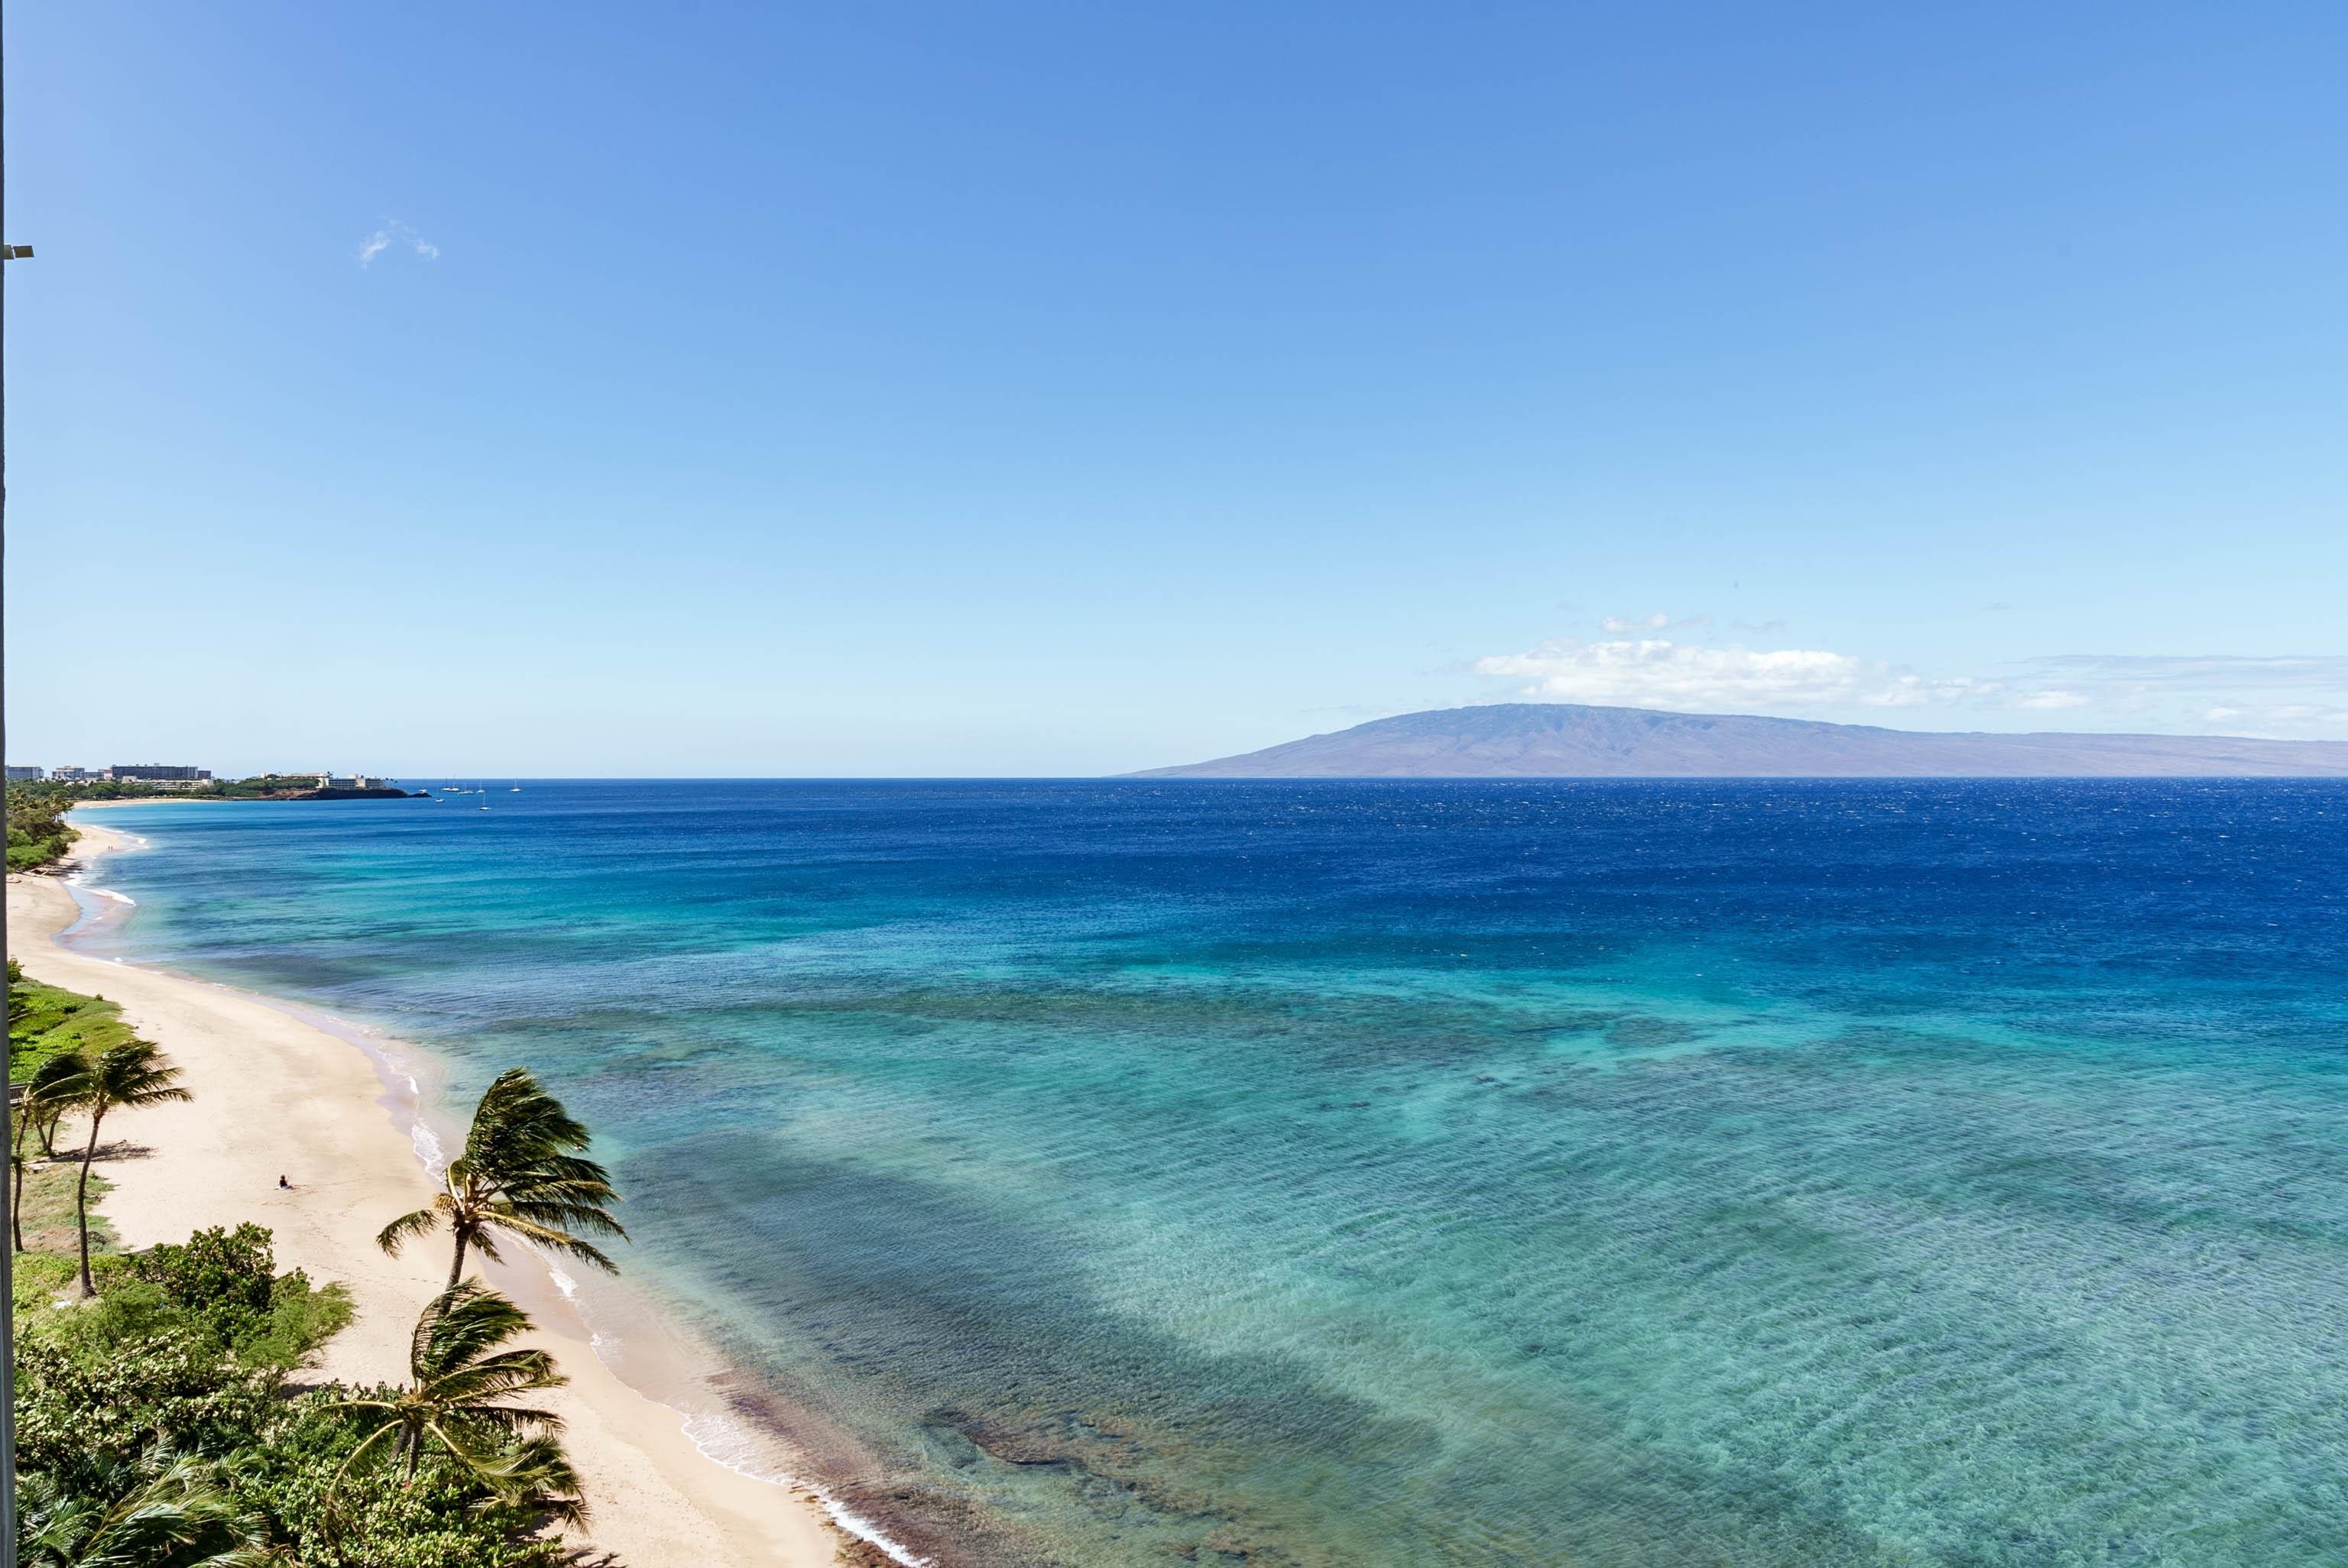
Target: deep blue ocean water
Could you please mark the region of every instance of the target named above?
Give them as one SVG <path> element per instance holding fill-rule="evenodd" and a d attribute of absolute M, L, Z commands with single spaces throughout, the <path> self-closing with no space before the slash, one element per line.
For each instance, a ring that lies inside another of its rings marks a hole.
<path fill-rule="evenodd" d="M 326 1008 L 437 1051 L 459 1099 L 510 1062 L 533 1066 L 593 1125 L 630 1197 L 631 1263 L 778 1398 L 860 1445 L 847 1489 L 941 1561 L 994 1564 L 1564 1565 L 1606 1568 L 2348 1564 L 2348 785 L 2312 782 L 1188 783 L 542 783 L 435 804 L 163 805 L 111 815 L 156 845 L 104 870 L 139 907 L 105 938 L 133 956 Z"/>

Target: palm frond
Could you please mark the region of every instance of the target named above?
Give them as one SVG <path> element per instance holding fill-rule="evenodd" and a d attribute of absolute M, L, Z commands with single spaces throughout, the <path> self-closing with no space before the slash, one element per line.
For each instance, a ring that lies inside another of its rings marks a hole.
<path fill-rule="evenodd" d="M 153 1043 L 134 1040 L 106 1050 L 80 1080 L 79 1102 L 98 1112 L 115 1108 L 133 1108 L 192 1099 L 191 1093 L 177 1082 L 182 1074 Z"/>
<path fill-rule="evenodd" d="M 509 1214 L 494 1211 L 484 1216 L 484 1227 L 479 1244 L 487 1256 L 497 1257 L 488 1238 L 490 1230 L 501 1230 L 524 1238 L 548 1249 L 587 1262 L 611 1273 L 618 1273 L 617 1265 L 602 1251 L 573 1235 L 557 1228 L 520 1220 Z"/>
<path fill-rule="evenodd" d="M 444 1215 L 445 1196 L 436 1198 L 433 1205 L 409 1213 L 389 1223 L 378 1234 L 376 1239 L 377 1246 L 387 1255 L 396 1255 L 407 1241 L 423 1236 L 437 1228 Z"/>
<path fill-rule="evenodd" d="M 346 1477 L 355 1470 L 362 1470 L 382 1457 L 376 1450 L 394 1440 L 402 1430 L 401 1422 L 387 1419 L 359 1442 L 338 1468 L 328 1488 L 328 1499 L 332 1500 Z"/>
<path fill-rule="evenodd" d="M 566 1525 L 582 1525 L 590 1513 L 577 1473 L 559 1444 L 547 1438 L 535 1438 L 523 1442 L 491 1465 L 477 1468 L 475 1473 L 492 1488 L 498 1501 L 537 1509 L 542 1515 Z"/>
<path fill-rule="evenodd" d="M 160 1450 L 139 1462 L 141 1482 L 96 1519 L 66 1560 L 81 1568 L 151 1568 L 165 1564 L 196 1568 L 221 1562 L 234 1553 L 259 1549 L 265 1540 L 265 1527 L 221 1485 L 211 1467 L 191 1456 L 176 1456 Z"/>
<path fill-rule="evenodd" d="M 626 1238 L 626 1231 L 615 1218 L 592 1203 L 566 1197 L 560 1199 L 535 1198 L 509 1201 L 499 1211 L 551 1228 Z"/>
<path fill-rule="evenodd" d="M 419 1317 L 411 1340 L 411 1372 L 419 1387 L 473 1362 L 515 1335 L 528 1330 L 532 1326 L 528 1315 L 508 1299 L 475 1280 L 467 1280 L 433 1299 Z"/>
<path fill-rule="evenodd" d="M 74 1104 L 83 1098 L 92 1064 L 88 1057 L 79 1050 L 71 1050 L 46 1060 L 35 1070 L 20 1103 L 28 1110 Z"/>

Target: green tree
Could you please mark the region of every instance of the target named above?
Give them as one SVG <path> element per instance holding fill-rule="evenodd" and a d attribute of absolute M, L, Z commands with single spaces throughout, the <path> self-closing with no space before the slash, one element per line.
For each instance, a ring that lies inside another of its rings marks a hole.
<path fill-rule="evenodd" d="M 83 1072 L 58 1088 L 91 1117 L 88 1139 L 82 1157 L 77 1192 L 77 1215 L 79 1231 L 79 1286 L 85 1300 L 97 1295 L 90 1273 L 88 1210 L 88 1180 L 104 1117 L 112 1110 L 138 1108 L 193 1098 L 177 1081 L 181 1074 L 151 1042 L 135 1040 L 107 1050 Z"/>
<path fill-rule="evenodd" d="M 625 1238 L 625 1232 L 605 1206 L 621 1201 L 603 1166 L 583 1157 L 592 1135 L 526 1070 L 510 1068 L 493 1081 L 476 1107 L 462 1155 L 448 1162 L 442 1190 L 430 1205 L 392 1221 L 376 1237 L 381 1249 L 396 1255 L 407 1241 L 447 1224 L 455 1240 L 448 1286 L 453 1289 L 460 1281 L 469 1245 L 492 1261 L 499 1260 L 497 1233 L 517 1236 L 615 1273 L 617 1265 L 580 1234 Z"/>
<path fill-rule="evenodd" d="M 412 1485 L 426 1448 L 438 1448 L 503 1501 L 535 1501 L 551 1512 L 574 1520 L 584 1516 L 574 1477 L 554 1437 L 563 1423 L 552 1411 L 504 1402 L 516 1396 L 561 1387 L 568 1381 L 542 1348 L 498 1348 L 532 1326 L 527 1315 L 507 1298 L 469 1280 L 441 1294 L 427 1306 L 411 1337 L 409 1385 L 335 1400 L 335 1408 L 359 1413 L 373 1428 L 345 1461 L 335 1484 L 355 1469 L 396 1460 L 405 1483 Z"/>
<path fill-rule="evenodd" d="M 54 1157 L 54 1134 L 57 1123 L 72 1106 L 71 1088 L 88 1074 L 91 1063 L 79 1052 L 68 1052 L 44 1060 L 26 1084 L 13 1113 L 14 1126 L 9 1157 L 11 1234 L 15 1251 L 25 1250 L 20 1212 L 29 1164 L 23 1149 L 26 1131 L 37 1129 L 43 1155 Z"/>

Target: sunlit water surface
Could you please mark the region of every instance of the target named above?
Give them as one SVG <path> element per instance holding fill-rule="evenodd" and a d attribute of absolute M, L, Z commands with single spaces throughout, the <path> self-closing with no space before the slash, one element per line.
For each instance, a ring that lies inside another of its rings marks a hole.
<path fill-rule="evenodd" d="M 629 1196 L 633 1270 L 756 1374 L 756 1385 L 862 1448 L 835 1480 L 916 1548 L 957 1564 L 1831 1566 L 2168 1564 L 2224 1568 L 2348 1562 L 2348 786 L 2312 783 L 529 784 L 439 803 L 168 805 L 110 814 L 155 845 L 103 870 L 139 906 L 93 942 L 353 1017 L 439 1053 L 458 1100 L 507 1063 L 530 1064 L 592 1122 Z"/>

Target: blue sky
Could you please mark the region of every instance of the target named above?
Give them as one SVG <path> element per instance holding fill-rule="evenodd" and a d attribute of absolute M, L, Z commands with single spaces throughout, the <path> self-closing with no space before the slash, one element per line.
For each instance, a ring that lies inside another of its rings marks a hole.
<path fill-rule="evenodd" d="M 2348 9 L 2304 5 L 1044 5 L 198 6 L 93 3 L 6 10 L 8 236 L 38 254 L 7 267 L 9 759 L 46 764 L 146 760 L 463 774 L 1043 774 L 1108 772 L 1229 753 L 1411 709 L 1530 696 L 1947 728 L 2207 730 L 2348 738 Z"/>

